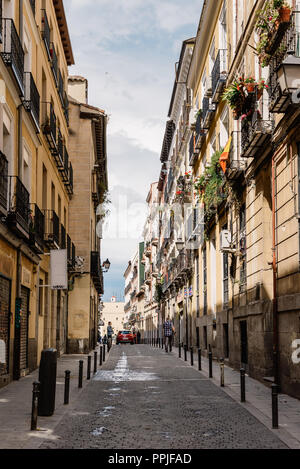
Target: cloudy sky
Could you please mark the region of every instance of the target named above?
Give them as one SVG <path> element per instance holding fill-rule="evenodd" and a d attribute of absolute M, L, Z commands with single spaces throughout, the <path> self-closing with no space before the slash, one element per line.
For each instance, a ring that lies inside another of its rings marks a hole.
<path fill-rule="evenodd" d="M 146 212 L 146 199 L 151 183 L 158 180 L 160 169 L 160 154 L 170 100 L 174 82 L 174 67 L 179 58 L 183 40 L 193 37 L 196 33 L 201 11 L 202 0 L 192 0 L 188 3 L 184 0 L 64 0 L 76 65 L 70 68 L 70 74 L 85 76 L 89 82 L 89 103 L 105 110 L 109 116 L 108 137 L 108 159 L 109 187 L 112 203 L 110 207 L 111 214 L 105 227 L 102 248 L 102 259 L 110 258 L 111 266 L 110 272 L 105 275 L 105 302 L 113 295 L 122 297 L 124 288 L 123 274 L 129 260 L 133 255 L 141 236 Z"/>

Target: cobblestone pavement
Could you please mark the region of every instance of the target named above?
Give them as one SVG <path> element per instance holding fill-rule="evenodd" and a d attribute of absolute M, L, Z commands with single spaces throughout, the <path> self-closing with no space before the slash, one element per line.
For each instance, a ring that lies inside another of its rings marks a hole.
<path fill-rule="evenodd" d="M 78 449 L 83 448 L 114 449 L 204 449 L 223 448 L 281 449 L 286 447 L 276 436 L 245 409 L 200 373 L 187 364 L 160 350 L 141 345 L 122 345 L 113 347 L 102 369 L 96 373 L 80 398 L 70 409 L 68 413 L 53 432 L 51 441 L 44 440 L 40 448 L 53 448 Z"/>

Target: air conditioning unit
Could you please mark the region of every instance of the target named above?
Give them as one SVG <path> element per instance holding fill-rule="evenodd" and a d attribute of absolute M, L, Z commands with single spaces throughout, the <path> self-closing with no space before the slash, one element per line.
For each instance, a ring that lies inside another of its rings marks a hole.
<path fill-rule="evenodd" d="M 232 247 L 232 239 L 231 232 L 228 230 L 224 230 L 221 232 L 221 236 L 220 249 L 222 252 L 235 252 L 234 248 L 233 250 Z"/>

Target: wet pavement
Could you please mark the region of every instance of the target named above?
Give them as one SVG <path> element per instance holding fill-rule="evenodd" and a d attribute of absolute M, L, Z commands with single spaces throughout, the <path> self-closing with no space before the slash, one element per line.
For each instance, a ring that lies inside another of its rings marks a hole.
<path fill-rule="evenodd" d="M 275 434 L 260 422 L 243 407 L 220 389 L 205 375 L 181 360 L 161 350 L 142 345 L 120 345 L 113 348 L 101 370 L 96 373 L 80 397 L 70 408 L 53 433 L 51 440 L 44 439 L 41 448 L 51 448 L 78 449 L 82 448 L 113 449 L 209 449 L 228 448 L 277 449 L 288 448 Z"/>

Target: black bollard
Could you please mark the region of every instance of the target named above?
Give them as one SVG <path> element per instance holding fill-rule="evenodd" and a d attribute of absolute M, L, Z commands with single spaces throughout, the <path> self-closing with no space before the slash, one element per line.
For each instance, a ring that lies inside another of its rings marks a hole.
<path fill-rule="evenodd" d="M 179 353 L 179 358 L 181 358 L 181 343 L 179 343 L 178 351 Z"/>
<path fill-rule="evenodd" d="M 78 388 L 82 388 L 83 380 L 83 364 L 84 364 L 83 360 L 80 360 L 79 363 L 79 373 L 78 384 Z"/>
<path fill-rule="evenodd" d="M 222 357 L 220 360 L 220 386 L 223 387 L 225 386 L 225 375 L 224 360 Z"/>
<path fill-rule="evenodd" d="M 99 356 L 100 356 L 99 366 L 102 366 L 102 354 L 103 348 L 104 347 L 100 346 Z"/>
<path fill-rule="evenodd" d="M 90 380 L 91 370 L 91 356 L 88 356 L 88 360 L 87 375 L 87 380 Z"/>
<path fill-rule="evenodd" d="M 188 346 L 184 345 L 184 360 L 187 361 L 187 347 Z"/>
<path fill-rule="evenodd" d="M 212 359 L 212 353 L 210 350 L 208 356 L 209 354 L 209 378 L 213 378 L 213 374 Z"/>
<path fill-rule="evenodd" d="M 240 378 L 241 396 L 241 402 L 246 402 L 246 397 L 245 380 L 245 370 L 243 367 L 240 371 Z"/>
<path fill-rule="evenodd" d="M 201 371 L 202 369 L 202 361 L 201 350 L 199 347 L 198 352 L 198 370 Z"/>
<path fill-rule="evenodd" d="M 31 431 L 36 431 L 37 429 L 38 408 L 38 402 L 40 390 L 40 383 L 38 382 L 34 382 L 33 385 L 32 405 L 31 427 Z"/>
<path fill-rule="evenodd" d="M 277 429 L 279 428 L 278 417 L 278 396 L 279 386 L 275 384 L 272 384 L 272 427 L 273 429 Z"/>
<path fill-rule="evenodd" d="M 104 343 L 103 345 L 103 362 L 105 362 L 105 355 L 106 349 L 105 351 L 106 347 Z"/>
<path fill-rule="evenodd" d="M 94 374 L 97 373 L 97 351 L 95 351 L 94 354 Z"/>
<path fill-rule="evenodd" d="M 194 364 L 193 349 L 193 347 L 190 348 L 190 352 L 191 366 L 195 365 Z"/>
<path fill-rule="evenodd" d="M 69 404 L 69 400 L 70 386 L 70 376 L 71 372 L 68 370 L 66 370 L 65 373 L 65 382 L 64 399 L 64 405 L 65 405 Z"/>

